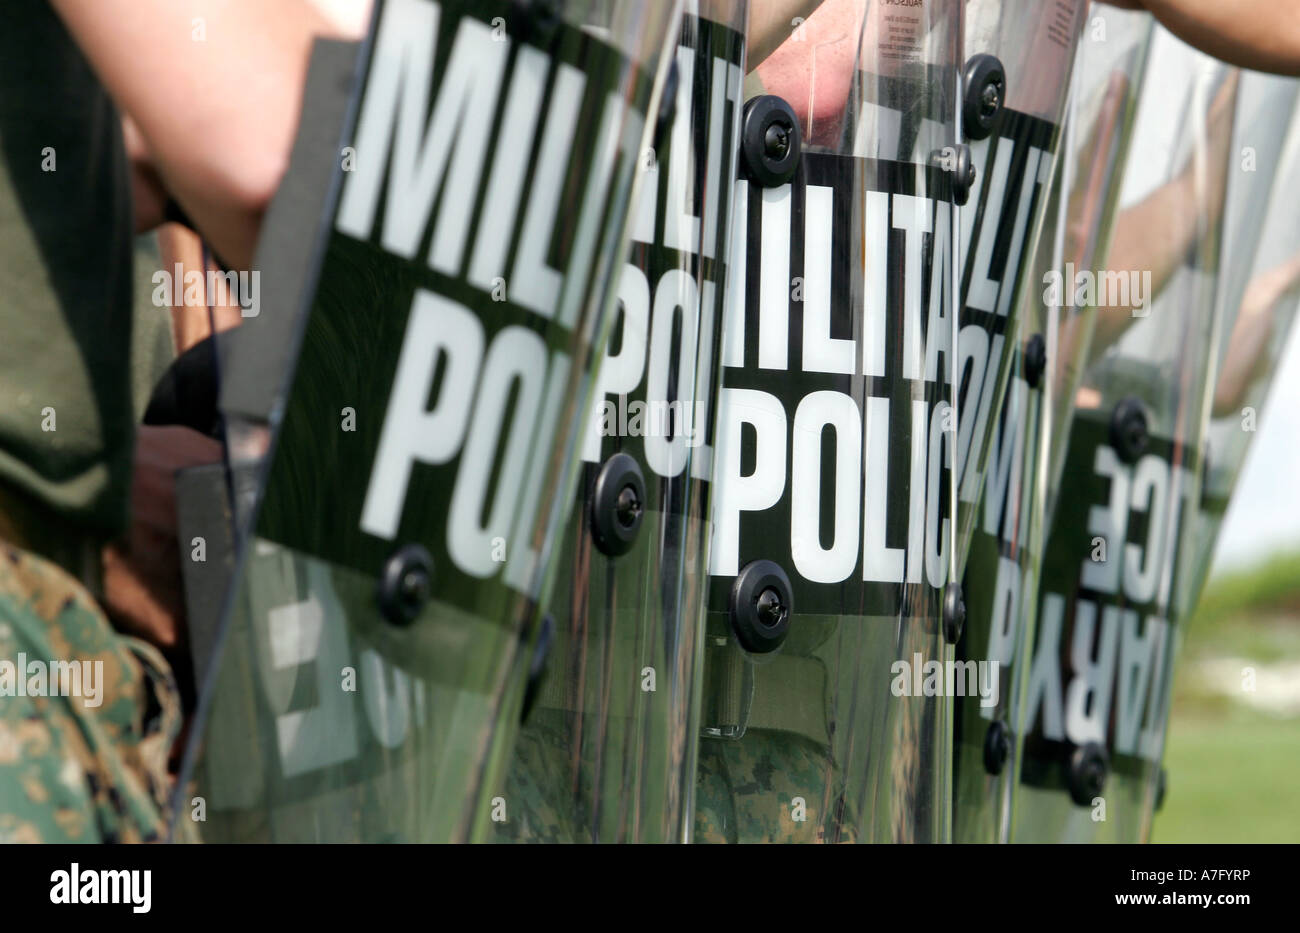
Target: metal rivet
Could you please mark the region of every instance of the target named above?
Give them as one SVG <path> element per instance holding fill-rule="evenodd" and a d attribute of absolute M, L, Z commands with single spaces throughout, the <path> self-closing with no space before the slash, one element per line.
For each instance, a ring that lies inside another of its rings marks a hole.
<path fill-rule="evenodd" d="M 615 508 L 617 521 L 624 529 L 632 529 L 639 523 L 642 512 L 642 505 L 638 491 L 633 485 L 627 484 L 620 490 Z"/>
<path fill-rule="evenodd" d="M 601 552 L 612 557 L 624 555 L 632 548 L 641 525 L 646 505 L 646 487 L 642 471 L 636 460 L 626 453 L 620 452 L 610 457 L 600 468 L 593 490 L 590 511 L 590 520 L 594 544 Z"/>
<path fill-rule="evenodd" d="M 968 61 L 965 70 L 965 95 L 962 112 L 964 134 L 971 140 L 982 140 L 991 135 L 1004 105 L 1006 98 L 1006 71 L 1000 60 L 990 54 L 977 54 Z"/>
<path fill-rule="evenodd" d="M 788 633 L 793 607 L 792 591 L 788 576 L 778 564 L 769 560 L 757 560 L 746 565 L 737 576 L 732 588 L 729 610 L 733 632 L 741 646 L 750 653 L 761 654 L 775 651 L 784 641 Z"/>
<path fill-rule="evenodd" d="M 1067 764 L 1067 784 L 1072 800 L 1079 806 L 1091 806 L 1094 799 L 1102 794 L 1108 774 L 1108 757 L 1104 747 L 1096 743 L 1089 743 L 1074 749 Z"/>
<path fill-rule="evenodd" d="M 975 183 L 977 174 L 969 146 L 960 144 L 932 152 L 931 165 L 937 165 L 950 173 L 951 177 L 953 203 L 962 206 L 968 203 L 971 190 Z"/>
<path fill-rule="evenodd" d="M 787 127 L 774 123 L 767 128 L 765 136 L 765 150 L 768 158 L 778 162 L 785 158 L 789 150 L 790 135 Z"/>
<path fill-rule="evenodd" d="M 391 623 L 404 626 L 409 624 L 420 615 L 432 594 L 434 563 L 427 550 L 419 544 L 408 544 L 396 551 L 385 564 L 379 579 L 378 590 L 378 602 L 381 613 Z"/>
<path fill-rule="evenodd" d="M 986 734 L 983 752 L 984 769 L 991 775 L 997 775 L 1001 773 L 1010 755 L 1012 747 L 1012 738 L 1010 729 L 1004 721 L 996 720 L 990 724 Z"/>
<path fill-rule="evenodd" d="M 1001 104 L 1001 88 L 996 84 L 988 84 L 983 91 L 981 101 L 983 115 L 987 117 L 991 117 L 995 115 Z"/>
<path fill-rule="evenodd" d="M 966 617 L 966 607 L 964 601 L 964 595 L 961 585 L 956 583 L 949 583 L 945 589 L 942 612 L 943 618 L 943 633 L 947 643 L 955 645 L 961 637 Z"/>
<path fill-rule="evenodd" d="M 1145 408 L 1140 400 L 1132 396 L 1122 398 L 1113 411 L 1109 429 L 1109 438 L 1112 446 L 1121 460 L 1128 464 L 1133 464 L 1138 460 L 1146 449 L 1149 441 L 1148 422 Z"/>
<path fill-rule="evenodd" d="M 794 176 L 799 159 L 801 144 L 801 132 L 795 113 L 786 101 L 774 95 L 761 95 L 748 101 L 743 111 L 741 133 L 741 150 L 742 162 L 749 177 L 763 187 L 776 187 L 787 183 Z"/>

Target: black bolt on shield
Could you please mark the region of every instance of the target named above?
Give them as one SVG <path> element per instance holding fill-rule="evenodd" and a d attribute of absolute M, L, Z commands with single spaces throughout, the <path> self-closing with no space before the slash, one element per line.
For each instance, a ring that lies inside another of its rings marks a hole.
<path fill-rule="evenodd" d="M 989 54 L 976 54 L 967 63 L 965 73 L 965 94 L 962 114 L 964 134 L 971 140 L 981 140 L 990 137 L 1001 113 L 1006 97 L 1006 74 L 1002 63 L 997 57 Z"/>
<path fill-rule="evenodd" d="M 742 647 L 753 654 L 769 653 L 778 649 L 788 634 L 790 616 L 793 610 L 792 590 L 788 576 L 778 564 L 769 560 L 757 560 L 746 565 L 737 576 L 731 594 L 730 616 L 733 631 Z"/>
<path fill-rule="evenodd" d="M 628 454 L 619 452 L 607 459 L 600 469 L 595 484 L 591 508 L 591 524 L 595 543 L 601 552 L 612 557 L 627 553 L 633 545 L 642 522 L 646 499 L 645 481 L 640 467 L 636 460 Z"/>
<path fill-rule="evenodd" d="M 1072 799 L 1077 805 L 1085 807 L 1091 806 L 1093 799 L 1102 794 L 1107 778 L 1109 765 L 1106 749 L 1101 745 L 1094 742 L 1075 748 L 1069 759 L 1067 766 L 1066 782 Z"/>
<path fill-rule="evenodd" d="M 430 598 L 432 592 L 433 560 L 429 553 L 422 545 L 408 544 L 396 551 L 386 562 L 380 575 L 378 590 L 378 600 L 381 613 L 391 623 L 402 626 L 408 625 L 417 618 Z"/>
<path fill-rule="evenodd" d="M 966 617 L 966 610 L 962 586 L 956 582 L 948 584 L 945 590 L 943 609 L 943 628 L 945 639 L 949 644 L 955 644 L 960 640 Z"/>
<path fill-rule="evenodd" d="M 961 144 L 936 151 L 932 161 L 949 171 L 952 177 L 953 202 L 959 206 L 966 205 L 977 178 L 976 169 L 969 146 Z"/>
<path fill-rule="evenodd" d="M 741 156 L 746 172 L 755 183 L 770 188 L 785 184 L 792 178 L 798 164 L 801 146 L 801 132 L 794 111 L 784 99 L 773 95 L 763 95 L 746 102 L 742 119 L 741 140 Z"/>
<path fill-rule="evenodd" d="M 1147 416 L 1142 402 L 1135 397 L 1129 396 L 1120 400 L 1113 412 L 1109 430 L 1109 438 L 1114 449 L 1122 461 L 1128 464 L 1133 464 L 1139 459 L 1148 446 L 1149 436 Z"/>
<path fill-rule="evenodd" d="M 1010 755 L 1012 739 L 1010 729 L 1004 721 L 998 720 L 991 723 L 986 734 L 983 753 L 985 771 L 992 775 L 997 775 L 1001 773 Z"/>

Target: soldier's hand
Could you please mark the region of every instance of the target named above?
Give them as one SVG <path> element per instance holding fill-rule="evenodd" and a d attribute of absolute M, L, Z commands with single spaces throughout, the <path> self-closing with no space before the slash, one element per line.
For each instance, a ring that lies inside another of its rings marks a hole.
<path fill-rule="evenodd" d="M 104 591 L 108 610 L 118 628 L 151 643 L 170 656 L 177 647 L 185 643 L 183 598 L 176 524 L 175 474 L 180 469 L 220 461 L 221 444 L 189 428 L 142 426 L 137 429 L 129 527 L 125 537 L 107 546 L 104 552 Z"/>

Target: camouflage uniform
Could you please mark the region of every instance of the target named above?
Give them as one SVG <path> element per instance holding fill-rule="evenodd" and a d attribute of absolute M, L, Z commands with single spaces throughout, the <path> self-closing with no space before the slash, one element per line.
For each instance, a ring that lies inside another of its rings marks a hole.
<path fill-rule="evenodd" d="M 115 632 L 89 593 L 56 565 L 0 542 L 0 659 L 17 665 L 20 652 L 30 661 L 99 661 L 100 704 L 92 707 L 85 697 L 0 695 L 0 842 L 156 842 L 165 836 L 165 806 L 171 785 L 167 771 L 167 756 L 182 724 L 179 695 L 167 663 L 153 647 Z"/>
<path fill-rule="evenodd" d="M 575 775 L 575 763 L 569 760 L 569 746 L 561 717 L 565 714 L 555 710 L 536 710 L 527 728 L 520 731 L 502 794 L 506 805 L 505 822 L 492 822 L 489 842 L 575 843 L 572 827 L 582 821 L 576 811 L 579 805 L 566 790 L 572 790 L 587 768 L 579 766 Z"/>
<path fill-rule="evenodd" d="M 852 842 L 854 838 L 853 821 L 846 821 L 843 788 L 826 786 L 826 748 L 799 736 L 781 733 L 750 731 L 743 741 L 709 740 L 701 741 L 693 839 L 697 843 L 808 843 Z M 793 802 L 798 797 L 805 799 L 805 819 L 795 821 Z"/>

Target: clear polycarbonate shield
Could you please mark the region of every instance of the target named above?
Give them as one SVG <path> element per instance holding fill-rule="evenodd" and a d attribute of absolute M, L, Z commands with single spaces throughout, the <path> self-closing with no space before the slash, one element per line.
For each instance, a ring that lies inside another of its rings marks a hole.
<path fill-rule="evenodd" d="M 1063 309 L 1060 302 L 1047 303 L 1052 276 L 1071 265 L 1089 269 L 1114 212 L 1137 99 L 1137 86 L 1151 29 L 1150 15 L 1107 11 L 1103 19 L 1090 22 L 1076 57 L 1062 139 L 1042 233 L 1010 324 L 1014 333 L 1011 379 L 990 444 L 987 478 L 976 515 L 964 580 L 966 624 L 956 652 L 960 663 L 975 664 L 976 682 L 985 688 L 954 697 L 954 840 L 970 842 L 1008 842 L 1011 837 L 1021 748 L 1017 715 L 1027 682 L 1027 665 L 1022 662 L 1032 638 L 1043 544 L 1047 468 L 1059 388 L 1059 349 L 1087 336 L 1089 309 Z"/>
<path fill-rule="evenodd" d="M 1136 841 L 1149 836 L 1180 620 L 1178 554 L 1184 524 L 1194 519 L 1203 441 L 1205 383 L 1213 366 L 1220 235 L 1230 162 L 1239 75 L 1159 29 L 1152 42 L 1106 268 L 1082 270 L 1059 290 L 1061 303 L 1096 306 L 1088 366 L 1074 394 L 1074 410 L 1056 506 L 1050 517 L 1024 711 L 1024 745 L 1014 838 L 1018 841 Z"/>
<path fill-rule="evenodd" d="M 667 842 L 687 840 L 697 744 L 702 610 L 708 537 L 708 488 L 712 463 L 724 292 L 729 258 L 730 208 L 736 171 L 745 55 L 747 0 L 687 2 L 677 44 L 674 117 L 639 166 L 644 176 L 634 214 L 631 254 L 621 273 L 618 309 L 591 407 L 577 496 L 569 509 L 568 528 L 555 551 L 555 581 L 548 607 L 555 625 L 545 679 L 516 745 L 498 810 L 495 839 L 520 841 Z"/>
<path fill-rule="evenodd" d="M 1294 208 L 1294 193 L 1300 183 L 1300 116 L 1295 111 L 1300 82 L 1248 72 L 1242 79 L 1242 104 L 1238 119 L 1242 171 L 1233 175 L 1226 216 L 1224 276 L 1220 296 L 1222 321 L 1218 365 L 1213 386 L 1199 513 L 1187 552 L 1191 563 L 1186 576 L 1192 608 L 1209 572 L 1217 538 L 1237 479 L 1258 427 L 1273 380 L 1290 337 L 1300 295 L 1300 216 Z"/>
<path fill-rule="evenodd" d="M 949 702 L 923 686 L 934 679 L 922 667 L 946 657 L 940 609 L 952 562 L 951 480 L 954 203 L 950 156 L 957 143 L 956 102 L 962 4 L 942 0 L 906 4 L 826 2 L 748 75 L 746 120 L 787 106 L 803 137 L 792 176 L 767 175 L 747 163 L 734 210 L 738 259 L 730 273 L 716 447 L 695 838 L 696 842 L 945 840 L 949 832 Z M 762 150 L 774 158 L 785 151 L 769 133 Z"/>
<path fill-rule="evenodd" d="M 1073 287 L 1082 272 L 1095 273 L 1103 268 L 1114 232 L 1126 163 L 1132 152 L 1134 121 L 1155 22 L 1146 12 L 1130 12 L 1099 4 L 1091 9 L 1080 55 L 1088 74 L 1097 76 L 1080 89 L 1071 104 L 1071 118 L 1078 128 L 1072 135 L 1071 199 L 1066 208 L 1065 226 L 1052 234 L 1061 240 L 1063 263 L 1049 280 L 1040 279 L 1045 293 L 1055 285 L 1055 328 L 1048 328 L 1049 369 L 1053 381 L 1049 391 L 1051 428 L 1047 435 L 1045 478 L 1045 515 L 1050 516 L 1061 489 L 1061 475 L 1075 407 L 1075 395 L 1089 363 L 1097 305 Z"/>
<path fill-rule="evenodd" d="M 603 332 L 625 250 L 632 191 L 678 12 L 674 3 L 382 0 L 376 9 L 313 274 L 291 381 L 270 425 L 276 438 L 264 472 L 260 502 L 196 722 L 179 811 L 196 819 L 206 840 L 462 840 L 480 834 L 522 703 L 544 574 L 570 491 Z"/>
<path fill-rule="evenodd" d="M 972 534 L 981 521 L 977 508 L 995 460 L 1005 452 L 1000 414 L 1008 400 L 1012 362 L 1015 358 L 1021 295 L 1029 279 L 1059 153 L 1058 141 L 1076 52 L 1087 9 L 1085 0 L 966 0 L 963 132 L 970 149 L 973 177 L 961 216 L 959 267 L 961 272 L 958 361 L 960 376 L 958 443 L 958 567 L 963 569 Z"/>

